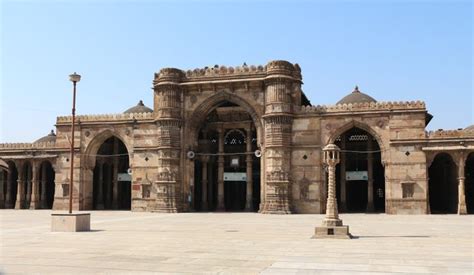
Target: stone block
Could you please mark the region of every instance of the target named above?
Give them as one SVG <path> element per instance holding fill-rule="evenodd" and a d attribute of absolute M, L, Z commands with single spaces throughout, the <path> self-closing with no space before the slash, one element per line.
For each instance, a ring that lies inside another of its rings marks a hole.
<path fill-rule="evenodd" d="M 72 214 L 66 213 L 62 214 L 52 214 L 52 218 L 51 231 L 54 232 L 71 232 L 90 231 L 90 213 L 74 213 Z"/>
<path fill-rule="evenodd" d="M 340 226 L 320 226 L 315 228 L 315 235 L 311 238 L 318 239 L 322 238 L 339 239 L 350 239 L 353 237 L 352 236 L 349 232 L 349 226 L 345 226 L 344 225 Z"/>

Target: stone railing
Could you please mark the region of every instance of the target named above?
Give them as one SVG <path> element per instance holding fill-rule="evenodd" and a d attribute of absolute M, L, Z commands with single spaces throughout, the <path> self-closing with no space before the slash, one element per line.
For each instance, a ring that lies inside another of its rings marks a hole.
<path fill-rule="evenodd" d="M 457 130 L 447 130 L 427 131 L 425 132 L 426 138 L 431 139 L 437 139 L 458 138 L 474 138 L 474 131 L 472 131 L 459 129 Z"/>
<path fill-rule="evenodd" d="M 197 68 L 193 70 L 189 70 L 185 71 L 186 78 L 210 77 L 220 76 L 237 75 L 260 74 L 266 74 L 266 66 L 259 65 L 259 66 L 252 65 L 248 66 L 244 64 L 243 66 L 238 66 L 234 67 L 230 66 L 229 67 L 216 65 L 213 67 Z"/>
<path fill-rule="evenodd" d="M 371 102 L 348 104 L 327 105 L 307 106 L 301 106 L 299 113 L 334 113 L 341 112 L 364 111 L 391 110 L 396 110 L 425 109 L 426 107 L 424 101 L 406 101 L 404 102 Z"/>
<path fill-rule="evenodd" d="M 76 121 L 81 122 L 110 121 L 119 121 L 134 120 L 132 119 L 139 120 L 147 120 L 153 118 L 153 113 L 120 113 L 118 114 L 108 114 L 86 115 L 82 115 L 76 116 Z M 64 123 L 71 122 L 73 116 L 57 116 L 57 123 Z"/>
<path fill-rule="evenodd" d="M 55 148 L 55 143 L 54 141 L 52 142 L 46 142 L 26 143 L 0 143 L 0 150 L 5 149 L 36 149 L 51 148 Z"/>

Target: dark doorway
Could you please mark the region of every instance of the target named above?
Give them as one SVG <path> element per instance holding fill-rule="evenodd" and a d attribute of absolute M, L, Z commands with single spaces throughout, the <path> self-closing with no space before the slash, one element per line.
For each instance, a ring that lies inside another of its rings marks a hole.
<path fill-rule="evenodd" d="M 255 126 L 249 114 L 239 106 L 229 102 L 223 102 L 208 114 L 205 122 L 199 131 L 198 144 L 194 161 L 194 209 L 198 211 L 217 211 L 218 205 L 219 176 L 222 176 L 223 184 L 224 205 L 225 211 L 257 211 L 260 203 L 260 159 L 253 154 L 257 148 L 257 142 Z M 252 196 L 251 207 L 247 207 L 247 180 L 252 181 L 251 188 Z M 219 165 L 222 165 L 223 175 L 219 175 Z M 247 171 L 251 169 L 251 179 L 247 178 Z"/>
<path fill-rule="evenodd" d="M 45 161 L 40 164 L 39 170 L 39 200 L 40 208 L 47 209 L 51 209 L 53 208 L 55 189 L 55 173 L 53 167 L 49 161 Z"/>
<path fill-rule="evenodd" d="M 336 193 L 339 210 L 340 212 L 361 213 L 381 213 L 385 212 L 385 183 L 384 168 L 382 164 L 380 147 L 376 139 L 369 132 L 355 127 L 350 129 L 337 138 L 335 143 L 341 148 L 341 163 L 336 166 Z"/>
<path fill-rule="evenodd" d="M 429 169 L 429 198 L 431 213 L 434 214 L 453 214 L 457 213 L 458 201 L 457 178 L 457 167 L 449 154 L 445 153 L 440 153 L 435 158 Z"/>
<path fill-rule="evenodd" d="M 466 162 L 465 171 L 465 178 L 466 176 L 465 185 L 465 196 L 466 200 L 467 212 L 470 214 L 474 214 L 474 153 L 470 153 L 468 157 Z"/>
<path fill-rule="evenodd" d="M 121 140 L 115 137 L 110 137 L 101 145 L 97 153 L 93 179 L 94 209 L 100 210 L 104 209 L 109 210 L 131 210 L 131 186 L 130 175 L 128 174 L 129 164 L 129 156 L 127 148 Z"/>

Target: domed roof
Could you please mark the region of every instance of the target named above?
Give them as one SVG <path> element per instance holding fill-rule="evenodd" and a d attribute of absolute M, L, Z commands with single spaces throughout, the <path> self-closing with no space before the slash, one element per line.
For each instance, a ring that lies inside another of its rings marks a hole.
<path fill-rule="evenodd" d="M 466 131 L 470 131 L 474 132 L 474 124 L 472 125 L 471 125 L 465 128 L 464 130 Z"/>
<path fill-rule="evenodd" d="M 55 142 L 56 140 L 56 133 L 55 135 L 54 130 L 51 130 L 51 131 L 48 135 L 41 138 L 35 141 L 34 143 L 43 142 Z"/>
<path fill-rule="evenodd" d="M 125 111 L 124 113 L 149 113 L 154 111 L 150 108 L 144 105 L 143 101 L 141 100 L 140 100 L 137 105 L 130 108 Z"/>
<path fill-rule="evenodd" d="M 337 104 L 350 104 L 359 103 L 372 102 L 376 102 L 376 100 L 370 96 L 366 94 L 359 91 L 358 86 L 355 86 L 354 91 L 337 102 Z"/>

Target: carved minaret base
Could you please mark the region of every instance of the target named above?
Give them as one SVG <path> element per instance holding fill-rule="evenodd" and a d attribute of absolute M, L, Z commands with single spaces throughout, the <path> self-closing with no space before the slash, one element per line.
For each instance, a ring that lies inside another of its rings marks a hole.
<path fill-rule="evenodd" d="M 335 187 L 335 166 L 339 163 L 340 159 L 340 150 L 337 146 L 333 144 L 328 144 L 323 150 L 324 157 L 324 161 L 328 166 L 328 194 L 326 210 L 326 217 L 321 226 L 315 228 L 315 234 L 312 238 L 331 238 L 348 239 L 353 238 L 349 232 L 349 227 L 343 225 L 342 220 L 338 216 L 338 212 L 337 201 L 335 196 L 336 192 Z"/>

